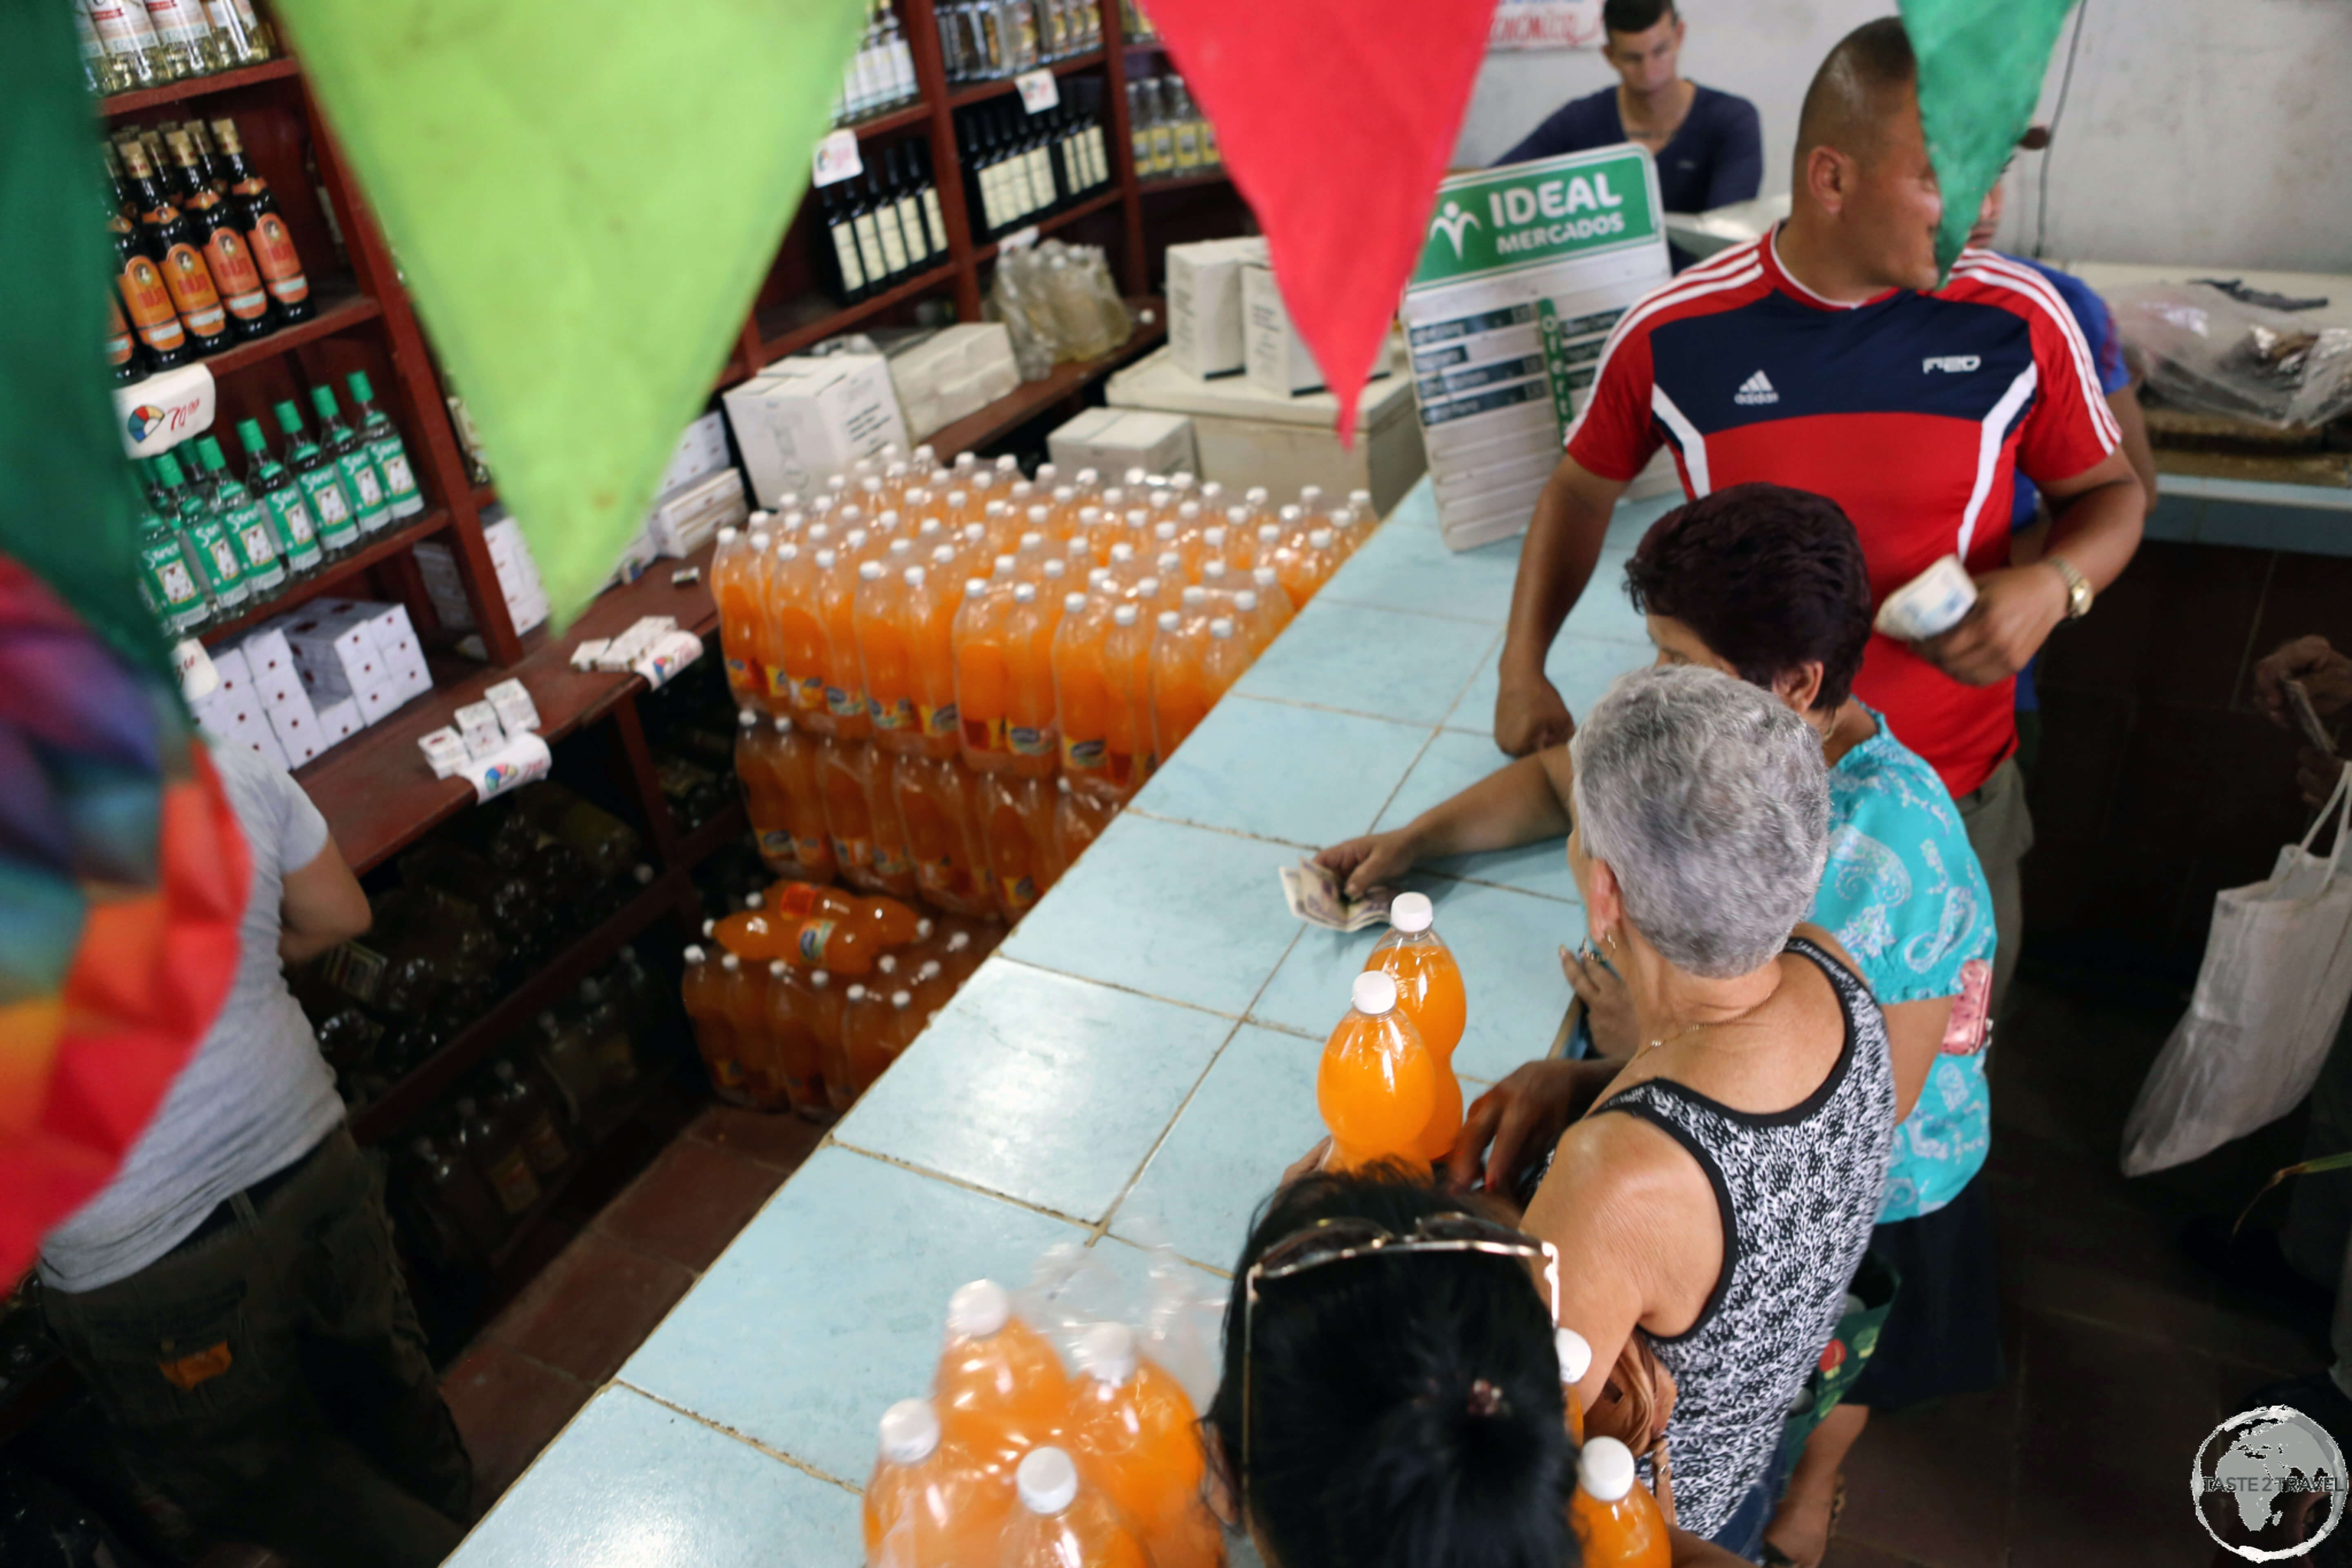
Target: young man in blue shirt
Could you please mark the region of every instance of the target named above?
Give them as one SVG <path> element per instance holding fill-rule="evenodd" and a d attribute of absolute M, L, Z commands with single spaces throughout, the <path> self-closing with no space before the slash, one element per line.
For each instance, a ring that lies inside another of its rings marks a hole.
<path fill-rule="evenodd" d="M 1699 212 L 1755 198 L 1761 185 L 1762 154 L 1759 112 L 1748 100 L 1691 82 L 1679 75 L 1678 59 L 1685 28 L 1673 0 L 1605 0 L 1603 55 L 1622 79 L 1616 87 L 1569 101 L 1496 161 L 1506 165 L 1631 141 L 1645 147 L 1656 160 L 1663 200 L 1669 212 Z M 1676 248 L 1672 255 L 1675 271 L 1690 264 L 1693 258 Z"/>

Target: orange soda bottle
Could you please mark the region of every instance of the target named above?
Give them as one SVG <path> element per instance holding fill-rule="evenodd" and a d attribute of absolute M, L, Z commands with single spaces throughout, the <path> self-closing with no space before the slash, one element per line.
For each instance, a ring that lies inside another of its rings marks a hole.
<path fill-rule="evenodd" d="M 1150 656 L 1156 630 L 1152 618 L 1138 605 L 1122 603 L 1113 606 L 1100 647 L 1100 662 L 1111 701 L 1107 727 L 1105 763 L 1098 780 L 1087 782 L 1088 794 L 1098 790 L 1119 801 L 1133 795 L 1152 771 L 1155 750 L 1150 688 Z"/>
<path fill-rule="evenodd" d="M 874 1084 L 892 1060 L 883 1032 L 887 1002 L 884 994 L 862 984 L 851 984 L 845 992 L 841 1028 L 841 1057 L 849 1100 L 853 1101 Z"/>
<path fill-rule="evenodd" d="M 1018 1503 L 1004 1531 L 1001 1568 L 1159 1568 L 1118 1510 L 1097 1491 L 1081 1487 L 1074 1462 L 1063 1449 L 1049 1446 L 1031 1452 L 1015 1471 Z"/>
<path fill-rule="evenodd" d="M 829 654 L 824 625 L 818 611 L 820 571 L 815 559 L 829 531 L 822 523 L 809 526 L 802 539 L 780 548 L 771 563 L 766 608 L 773 627 L 770 640 L 783 660 L 781 683 L 772 670 L 771 689 L 781 684 L 789 690 L 788 712 L 805 729 L 815 733 L 830 732 L 833 720 L 825 698 Z"/>
<path fill-rule="evenodd" d="M 1069 1384 L 1056 1352 L 1042 1334 L 1013 1314 L 1009 1295 L 996 1281 L 982 1279 L 960 1287 L 950 1298 L 946 1321 L 946 1342 L 935 1373 L 934 1398 L 946 1438 L 989 1463 L 1010 1469 L 1027 1452 L 1055 1438 L 1071 1405 Z"/>
<path fill-rule="evenodd" d="M 868 796 L 871 765 L 865 742 L 827 735 L 820 742 L 818 773 L 834 856 L 840 874 L 854 885 L 875 891 L 887 890 L 875 874 L 875 835 Z"/>
<path fill-rule="evenodd" d="M 1568 1426 L 1572 1440 L 1581 1447 L 1584 1441 L 1584 1408 L 1578 1388 L 1589 1373 L 1593 1357 L 1590 1344 L 1581 1334 L 1571 1329 L 1562 1328 L 1555 1331 L 1556 1350 L 1560 1368 Z"/>
<path fill-rule="evenodd" d="M 691 945 L 683 950 L 686 966 L 680 999 L 692 1026 L 698 1049 L 719 1096 L 736 1104 L 750 1104 L 750 1097 L 742 1089 L 746 1075 L 741 1050 L 725 994 L 724 961 L 709 962 L 702 946 Z"/>
<path fill-rule="evenodd" d="M 793 1110 L 806 1120 L 821 1121 L 831 1120 L 823 1078 L 823 1047 L 807 1016 L 805 983 L 803 973 L 779 958 L 768 965 L 767 1012 L 766 1027 L 778 1070 Z"/>
<path fill-rule="evenodd" d="M 739 714 L 735 765 L 753 837 L 762 859 L 772 872 L 781 876 L 799 869 L 789 805 L 782 796 L 776 774 L 766 753 L 774 748 L 777 737 L 764 712 L 746 706 Z"/>
<path fill-rule="evenodd" d="M 1277 573 L 1281 584 L 1295 605 L 1305 605 L 1339 565 L 1341 558 L 1335 547 L 1331 531 L 1326 527 L 1309 531 L 1302 546 L 1286 546 L 1290 552 L 1286 560 L 1276 558 Z"/>
<path fill-rule="evenodd" d="M 747 896 L 742 910 L 706 925 L 706 934 L 714 938 L 729 954 L 761 964 L 781 955 L 791 946 L 794 922 L 789 919 L 772 916 L 766 908 L 764 895 L 757 891 Z"/>
<path fill-rule="evenodd" d="M 1150 691 L 1152 709 L 1155 767 L 1162 766 L 1205 716 L 1212 700 L 1204 694 L 1198 644 L 1205 638 L 1188 625 L 1180 611 L 1161 611 L 1150 656 Z"/>
<path fill-rule="evenodd" d="M 1003 576 L 967 581 L 963 600 L 954 619 L 951 640 L 961 756 L 969 768 L 984 773 L 1009 769 L 1013 761 L 1005 738 L 1012 681 L 1007 647 L 1013 592 L 1007 558 L 1002 558 Z"/>
<path fill-rule="evenodd" d="M 1655 1499 L 1639 1481 L 1632 1451 L 1614 1437 L 1594 1436 L 1582 1446 L 1577 1465 L 1577 1484 L 1570 1503 L 1570 1522 L 1580 1547 L 1580 1561 L 1591 1568 L 1669 1568 L 1671 1554 L 1666 1527 Z"/>
<path fill-rule="evenodd" d="M 1054 797 L 1040 778 L 992 773 L 981 776 L 978 792 L 980 824 L 991 874 L 991 886 L 999 909 L 1007 921 L 1017 921 L 1048 890 L 1055 878 Z"/>
<path fill-rule="evenodd" d="M 743 1075 L 740 1087 L 748 1104 L 760 1110 L 789 1110 L 790 1100 L 775 1042 L 768 1028 L 767 963 L 729 952 L 719 962 L 722 978 L 720 993 L 736 1037 Z"/>
<path fill-rule="evenodd" d="M 1234 619 L 1222 615 L 1208 620 L 1206 642 L 1202 645 L 1201 676 L 1202 694 L 1208 705 L 1213 706 L 1241 676 L 1254 658 L 1255 648 L 1240 636 Z"/>
<path fill-rule="evenodd" d="M 767 684 L 757 649 L 762 614 L 759 556 L 763 554 L 767 538 L 763 531 L 747 538 L 734 527 L 719 529 L 711 564 L 711 588 L 719 613 L 723 657 L 730 688 L 739 703 L 758 703 L 764 700 Z"/>
<path fill-rule="evenodd" d="M 1003 1476 L 992 1474 L 962 1450 L 942 1442 L 940 1420 L 929 1400 L 908 1399 L 891 1405 L 880 1420 L 878 1457 L 863 1495 L 863 1514 L 866 1568 L 997 1568 L 1003 1534 L 1015 1495 Z"/>
<path fill-rule="evenodd" d="M 919 748 L 920 741 L 915 717 L 917 678 L 904 613 L 905 584 L 902 576 L 892 574 L 880 561 L 867 561 L 858 568 L 858 584 L 853 596 L 853 621 L 859 667 L 877 745 L 895 752 Z"/>
<path fill-rule="evenodd" d="M 825 700 L 834 735 L 845 740 L 863 740 L 871 733 L 872 725 L 857 657 L 855 625 L 856 568 L 853 551 L 864 543 L 863 534 L 854 531 L 839 551 L 825 548 L 817 552 L 814 607 L 825 636 Z"/>
<path fill-rule="evenodd" d="M 890 1060 L 894 1061 L 908 1048 L 921 1031 L 929 1014 L 914 1005 L 914 976 L 908 975 L 907 985 L 889 993 L 888 1010 L 880 1027 L 881 1047 Z"/>
<path fill-rule="evenodd" d="M 906 749 L 935 757 L 954 757 L 959 749 L 952 631 L 963 593 L 951 568 L 954 552 L 944 544 L 935 551 L 933 567 L 908 567 L 902 574 L 907 632 L 914 674 L 915 729 L 918 743 Z"/>
<path fill-rule="evenodd" d="M 875 848 L 872 875 L 878 890 L 903 900 L 917 898 L 918 889 L 914 862 L 908 847 L 905 828 L 896 801 L 895 778 L 900 757 L 877 745 L 868 751 L 866 787 Z"/>
<path fill-rule="evenodd" d="M 1296 605 L 1281 584 L 1278 571 L 1270 562 L 1253 567 L 1250 574 L 1254 588 L 1276 636 L 1295 616 Z"/>
<path fill-rule="evenodd" d="M 1412 1020 L 1437 1069 L 1436 1101 L 1419 1144 L 1419 1152 L 1433 1161 L 1443 1157 L 1452 1147 L 1461 1125 L 1463 1102 L 1459 1085 L 1450 1063 L 1466 1024 L 1466 1000 L 1460 971 L 1453 954 L 1433 928 L 1434 908 L 1426 894 L 1410 891 L 1397 895 L 1391 911 L 1391 931 L 1379 941 L 1367 960 L 1366 970 L 1385 972 L 1397 982 L 1399 1009 Z"/>
<path fill-rule="evenodd" d="M 1192 1529 L 1194 1510 L 1204 1508 L 1200 1494 L 1204 1461 L 1193 1405 L 1173 1377 L 1138 1352 L 1132 1330 L 1123 1323 L 1103 1321 L 1083 1331 L 1076 1348 L 1081 1374 L 1074 1390 L 1066 1442 L 1085 1485 L 1100 1492 L 1139 1529 L 1156 1568 L 1207 1568 L 1216 1558 L 1197 1556 L 1200 1540 Z"/>
<path fill-rule="evenodd" d="M 820 916 L 856 925 L 866 937 L 868 948 L 876 953 L 913 942 L 924 931 L 927 922 L 908 905 L 888 896 L 856 896 L 835 887 L 781 881 L 765 890 L 766 906 L 772 912 L 794 921 Z"/>
<path fill-rule="evenodd" d="M 1107 785 L 1108 740 L 1116 700 L 1103 662 L 1103 644 L 1114 602 L 1073 592 L 1065 597 L 1064 614 L 1052 643 L 1051 657 L 1064 782 L 1086 777 L 1098 788 Z"/>
<path fill-rule="evenodd" d="M 1333 1142 L 1333 1165 L 1352 1169 L 1388 1157 L 1419 1160 L 1420 1142 L 1438 1099 L 1435 1063 L 1409 1018 L 1399 1009 L 1397 982 L 1383 971 L 1370 970 L 1358 974 L 1351 984 L 1351 1009 L 1329 1037 L 1318 1068 L 1317 1102 Z"/>
<path fill-rule="evenodd" d="M 790 864 L 769 861 L 785 878 L 818 883 L 830 882 L 835 871 L 818 770 L 820 752 L 815 739 L 801 731 L 793 719 L 780 716 L 772 721 L 772 744 L 760 751 L 774 780 L 776 798 L 783 804 L 792 842 Z"/>
<path fill-rule="evenodd" d="M 932 906 L 956 913 L 984 916 L 995 907 L 986 890 L 959 763 L 949 757 L 901 757 L 895 776 L 896 797 L 922 898 Z"/>
<path fill-rule="evenodd" d="M 1118 800 L 1076 789 L 1067 775 L 1056 780 L 1055 834 L 1056 857 L 1066 869 L 1100 834 L 1118 809 Z"/>
<path fill-rule="evenodd" d="M 1005 741 L 1012 759 L 1008 769 L 1032 778 L 1051 777 L 1058 752 L 1052 660 L 1053 641 L 1062 613 L 1062 600 L 1024 581 L 1015 585 L 1007 622 L 1006 648 L 1007 693 Z"/>

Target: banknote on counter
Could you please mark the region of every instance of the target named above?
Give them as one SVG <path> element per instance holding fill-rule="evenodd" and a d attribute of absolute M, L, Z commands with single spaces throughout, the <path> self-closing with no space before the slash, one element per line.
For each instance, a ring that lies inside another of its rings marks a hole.
<path fill-rule="evenodd" d="M 1353 932 L 1387 921 L 1395 890 L 1378 887 L 1360 897 L 1349 899 L 1339 878 L 1310 859 L 1277 869 L 1292 915 L 1304 921 L 1343 932 Z"/>

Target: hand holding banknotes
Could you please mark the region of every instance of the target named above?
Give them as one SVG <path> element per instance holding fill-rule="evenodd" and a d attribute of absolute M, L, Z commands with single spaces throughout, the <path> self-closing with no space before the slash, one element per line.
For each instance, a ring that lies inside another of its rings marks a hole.
<path fill-rule="evenodd" d="M 1314 863 L 1335 877 L 1349 896 L 1361 896 L 1375 888 L 1394 884 L 1412 868 L 1419 856 L 1407 830 L 1398 829 L 1360 837 L 1327 847 L 1314 857 Z"/>
<path fill-rule="evenodd" d="M 1955 679 L 1971 686 L 1990 685 L 2015 675 L 2030 662 L 2052 631 L 2067 615 L 2069 601 L 2067 578 L 2045 562 L 1993 571 L 1975 579 L 1976 601 L 1964 618 L 1948 630 L 1912 644 L 1919 654 Z"/>

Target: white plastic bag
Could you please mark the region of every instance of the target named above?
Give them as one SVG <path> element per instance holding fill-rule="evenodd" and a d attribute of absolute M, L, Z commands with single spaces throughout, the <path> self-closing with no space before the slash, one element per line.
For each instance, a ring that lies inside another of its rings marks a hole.
<path fill-rule="evenodd" d="M 2194 1159 L 2286 1113 L 2310 1091 L 2352 994 L 2352 864 L 2345 864 L 2345 839 L 2352 826 L 2352 763 L 2348 765 L 2301 844 L 2282 847 L 2271 879 L 2218 894 L 2208 947 L 2188 1012 L 2153 1064 L 2126 1125 L 2122 1169 L 2137 1176 Z M 2332 816 L 2336 826 L 2334 850 L 2324 859 L 2309 847 Z"/>

